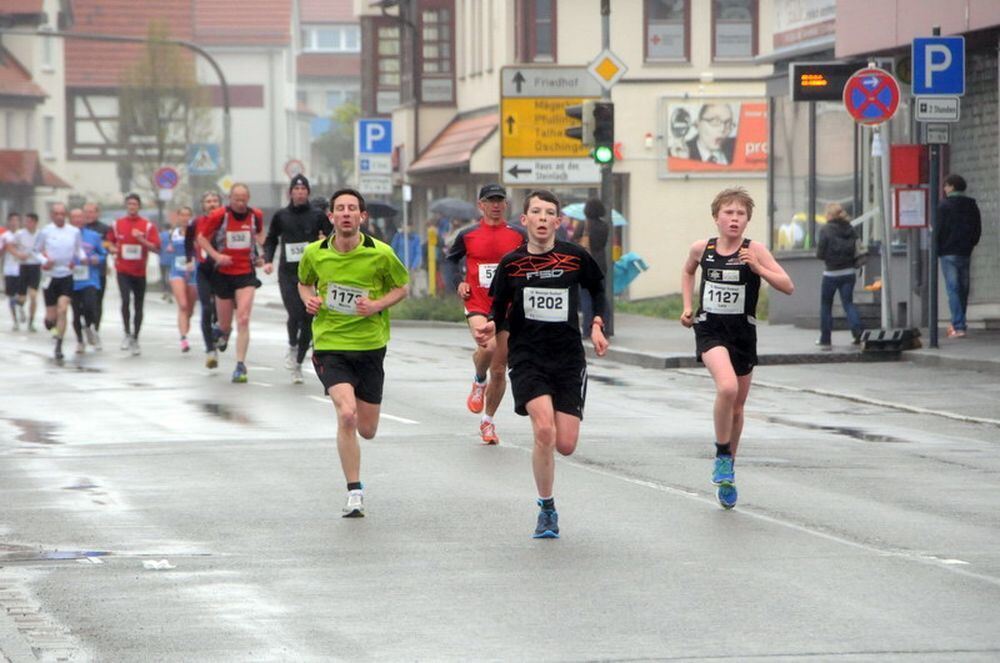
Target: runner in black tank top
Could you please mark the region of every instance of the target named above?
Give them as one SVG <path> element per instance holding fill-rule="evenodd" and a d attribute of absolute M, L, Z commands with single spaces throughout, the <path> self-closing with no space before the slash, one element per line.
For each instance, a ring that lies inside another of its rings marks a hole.
<path fill-rule="evenodd" d="M 753 212 L 754 202 L 743 188 L 734 188 L 721 191 L 712 202 L 712 214 L 720 235 L 707 240 L 700 240 L 692 245 L 682 271 L 682 291 L 684 311 L 681 317 L 682 324 L 695 329 L 697 359 L 705 364 L 713 378 L 717 392 L 713 411 L 716 440 L 716 456 L 712 479 L 720 504 L 727 509 L 733 508 L 737 500 L 734 461 L 743 427 L 743 409 L 751 384 L 753 367 L 757 364 L 756 341 L 756 307 L 762 279 L 778 291 L 790 295 L 794 288 L 792 281 L 763 244 L 744 239 L 744 232 Z M 699 309 L 696 318 L 692 312 L 692 299 L 695 273 L 700 266 L 702 272 Z"/>
<path fill-rule="evenodd" d="M 757 363 L 756 344 L 756 310 L 761 278 L 739 259 L 739 250 L 729 255 L 721 255 L 717 249 L 717 238 L 711 238 L 707 243 L 700 259 L 701 272 L 700 303 L 695 324 L 697 360 L 701 362 L 703 353 L 719 345 L 727 347 L 736 376 L 748 375 Z M 749 239 L 744 239 L 739 249 L 748 249 L 751 243 Z"/>

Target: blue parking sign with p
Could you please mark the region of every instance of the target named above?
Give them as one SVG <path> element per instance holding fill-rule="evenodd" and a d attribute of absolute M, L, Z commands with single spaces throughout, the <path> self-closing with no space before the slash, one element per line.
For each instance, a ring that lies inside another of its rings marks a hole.
<path fill-rule="evenodd" d="M 912 67 L 913 73 L 912 90 L 913 96 L 962 96 L 965 91 L 965 37 L 927 37 L 914 39 L 912 43 Z"/>
<path fill-rule="evenodd" d="M 358 132 L 359 152 L 366 154 L 392 154 L 392 121 L 381 119 L 359 119 L 358 124 Z"/>

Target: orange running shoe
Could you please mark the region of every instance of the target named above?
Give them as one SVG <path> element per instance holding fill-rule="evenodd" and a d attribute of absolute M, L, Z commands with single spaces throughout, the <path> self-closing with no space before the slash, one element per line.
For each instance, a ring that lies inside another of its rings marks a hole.
<path fill-rule="evenodd" d="M 496 433 L 494 423 L 482 421 L 480 425 L 480 433 L 484 444 L 489 445 L 498 445 L 500 440 Z"/>
<path fill-rule="evenodd" d="M 474 381 L 472 387 L 470 394 L 467 399 L 467 406 L 470 411 L 474 413 L 481 413 L 484 407 L 485 393 L 487 384 Z"/>

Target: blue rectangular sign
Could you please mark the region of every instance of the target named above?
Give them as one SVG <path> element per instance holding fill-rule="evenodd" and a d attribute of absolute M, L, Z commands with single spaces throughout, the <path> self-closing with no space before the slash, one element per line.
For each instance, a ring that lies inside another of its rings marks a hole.
<path fill-rule="evenodd" d="M 392 121 L 387 119 L 358 119 L 358 152 L 365 154 L 391 154 L 393 146 L 392 135 Z"/>
<path fill-rule="evenodd" d="M 912 68 L 913 72 L 912 91 L 913 96 L 963 96 L 965 91 L 965 37 L 927 37 L 914 39 L 912 43 Z"/>

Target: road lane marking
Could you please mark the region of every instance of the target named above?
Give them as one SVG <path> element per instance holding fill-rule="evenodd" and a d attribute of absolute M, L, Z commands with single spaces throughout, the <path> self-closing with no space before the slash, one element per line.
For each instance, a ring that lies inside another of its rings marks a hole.
<path fill-rule="evenodd" d="M 1000 578 L 962 568 L 970 563 L 951 558 L 941 558 L 933 555 L 891 547 L 882 547 L 857 541 L 798 523 L 742 507 L 730 513 L 735 516 L 744 516 L 818 538 L 884 557 L 892 557 L 942 569 L 967 577 L 983 581 L 1000 587 Z M 709 497 L 654 481 L 632 477 L 563 457 L 558 459 L 559 462 L 591 473 L 625 482 L 634 485 L 716 506 L 718 501 Z M 532 453 L 533 449 L 516 444 L 504 443 L 505 446 L 514 448 L 526 453 Z"/>
<path fill-rule="evenodd" d="M 249 384 L 257 386 L 268 387 L 272 387 L 273 385 L 268 383 L 253 381 L 249 381 Z"/>
<path fill-rule="evenodd" d="M 753 385 L 778 390 L 812 394 L 827 397 L 835 398 L 897 410 L 915 414 L 941 417 L 961 422 L 985 424 L 1000 427 L 1000 420 L 996 419 L 966 415 L 898 403 L 862 396 L 848 394 L 815 388 L 790 386 L 763 380 L 754 380 Z M 711 379 L 709 374 L 690 369 L 678 369 L 677 372 L 687 375 Z"/>
<path fill-rule="evenodd" d="M 402 417 L 385 413 L 380 413 L 380 417 L 401 423 L 412 425 L 418 425 L 420 422 Z M 321 403 L 328 404 L 332 402 L 329 399 L 313 395 L 309 395 L 308 398 Z"/>

